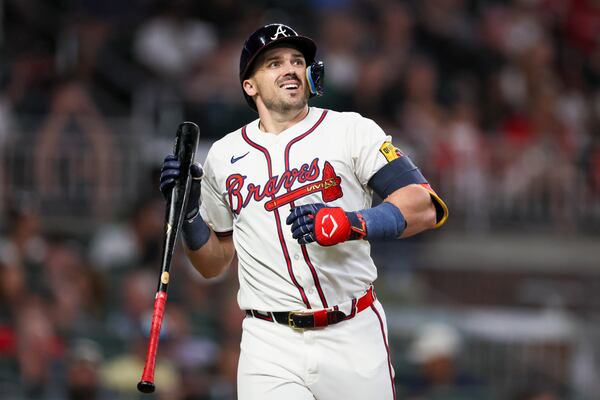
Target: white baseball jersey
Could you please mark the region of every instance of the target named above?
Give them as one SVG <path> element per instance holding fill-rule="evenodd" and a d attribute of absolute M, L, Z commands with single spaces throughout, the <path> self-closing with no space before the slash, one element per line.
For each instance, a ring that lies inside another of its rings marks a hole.
<path fill-rule="evenodd" d="M 322 203 L 352 211 L 372 207 L 372 190 L 366 185 L 370 178 L 389 161 L 382 146 L 391 140 L 376 123 L 355 113 L 343 113 L 311 107 L 305 119 L 279 134 L 260 132 L 257 120 L 215 142 L 208 153 L 204 166 L 201 212 L 203 218 L 217 234 L 231 232 L 237 253 L 240 285 L 238 301 L 241 308 L 269 311 L 286 311 L 302 309 L 318 309 L 341 305 L 341 311 L 348 301 L 361 295 L 377 277 L 377 270 L 370 256 L 370 243 L 365 240 L 350 241 L 325 248 L 316 243 L 300 246 L 292 236 L 290 227 L 285 222 L 293 206 L 314 203 Z"/>

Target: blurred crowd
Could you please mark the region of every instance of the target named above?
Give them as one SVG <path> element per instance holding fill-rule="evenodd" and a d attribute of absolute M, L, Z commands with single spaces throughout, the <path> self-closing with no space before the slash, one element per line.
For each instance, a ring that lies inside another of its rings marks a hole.
<path fill-rule="evenodd" d="M 450 200 L 451 224 L 480 229 L 498 226 L 515 215 L 565 233 L 580 230 L 598 232 L 600 195 L 600 0 L 312 0 L 308 1 L 156 0 L 7 0 L 0 2 L 0 144 L 3 166 L 0 170 L 0 391 L 2 399 L 137 399 L 135 388 L 142 366 L 160 258 L 164 204 L 157 189 L 156 170 L 164 154 L 153 149 L 154 143 L 171 142 L 175 127 L 185 119 L 200 124 L 203 139 L 211 141 L 257 117 L 245 103 L 237 76 L 240 50 L 247 35 L 266 22 L 285 22 L 316 41 L 326 66 L 326 94 L 311 104 L 341 111 L 356 111 L 377 121 L 416 162 L 440 193 Z M 235 267 L 216 283 L 206 283 L 177 252 L 157 375 L 158 397 L 168 399 L 235 399 L 235 374 L 242 316 L 235 301 Z M 63 207 L 64 176 L 77 176 L 81 182 L 95 182 L 93 193 L 70 187 L 87 201 L 66 211 L 107 219 L 104 224 L 84 227 L 85 235 L 72 235 L 66 221 L 52 219 L 52 211 Z M 128 135 L 142 138 L 136 182 L 130 183 L 118 146 Z M 136 198 L 117 217 L 108 205 L 116 190 L 136 189 Z M 17 187 L 26 173 L 34 177 L 35 189 L 21 197 L 4 189 Z M 5 149 L 14 149 L 17 142 L 31 157 L 15 158 Z M 72 151 L 77 162 L 64 166 L 59 155 Z M 128 121 L 124 130 L 116 121 Z"/>

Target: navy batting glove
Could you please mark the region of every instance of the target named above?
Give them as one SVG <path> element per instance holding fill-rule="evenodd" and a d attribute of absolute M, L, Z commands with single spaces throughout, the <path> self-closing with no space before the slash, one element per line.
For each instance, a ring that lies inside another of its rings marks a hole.
<path fill-rule="evenodd" d="M 170 154 L 165 157 L 161 170 L 160 181 L 160 190 L 166 200 L 170 196 L 171 190 L 175 185 L 177 179 L 180 175 L 181 164 L 174 155 Z"/>
<path fill-rule="evenodd" d="M 321 203 L 316 203 L 314 204 L 309 204 L 296 207 L 292 209 L 286 220 L 286 224 L 291 225 L 292 235 L 294 239 L 297 239 L 299 244 L 306 244 L 314 242 L 316 239 L 314 232 L 314 217 L 320 209 L 327 207 Z"/>

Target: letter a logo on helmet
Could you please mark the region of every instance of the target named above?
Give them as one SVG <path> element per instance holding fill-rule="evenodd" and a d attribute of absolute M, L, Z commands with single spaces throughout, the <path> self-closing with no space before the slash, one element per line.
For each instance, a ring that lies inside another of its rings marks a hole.
<path fill-rule="evenodd" d="M 280 24 L 277 29 L 274 36 L 271 37 L 271 40 L 275 40 L 281 35 L 285 37 L 286 37 L 290 36 L 286 33 L 286 30 L 283 25 Z"/>
<path fill-rule="evenodd" d="M 242 85 L 244 81 L 249 78 L 253 71 L 253 65 L 259 54 L 275 45 L 286 44 L 299 50 L 303 55 L 305 59 L 308 71 L 313 71 L 309 76 L 311 80 L 319 85 L 319 91 L 313 89 L 314 84 L 311 83 L 311 97 L 322 93 L 323 62 L 317 62 L 314 69 L 312 66 L 315 61 L 317 47 L 313 40 L 307 37 L 299 35 L 290 27 L 284 24 L 277 23 L 265 25 L 250 35 L 244 44 L 240 58 L 239 78 Z M 253 99 L 244 92 L 242 87 L 242 91 L 249 105 L 256 111 L 256 106 Z"/>

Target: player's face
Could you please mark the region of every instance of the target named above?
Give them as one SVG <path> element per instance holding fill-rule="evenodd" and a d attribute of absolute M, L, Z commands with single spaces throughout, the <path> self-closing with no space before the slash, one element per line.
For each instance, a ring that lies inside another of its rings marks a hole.
<path fill-rule="evenodd" d="M 265 51 L 258 61 L 255 72 L 251 78 L 256 90 L 256 102 L 262 102 L 266 109 L 284 113 L 288 111 L 299 110 L 306 106 L 309 93 L 306 77 L 306 62 L 301 52 L 296 49 L 287 47 L 279 47 Z"/>

